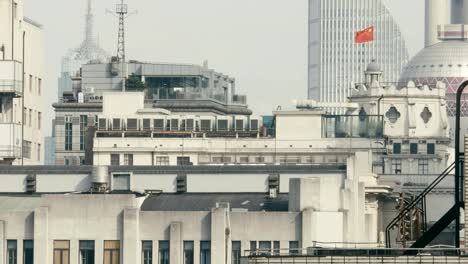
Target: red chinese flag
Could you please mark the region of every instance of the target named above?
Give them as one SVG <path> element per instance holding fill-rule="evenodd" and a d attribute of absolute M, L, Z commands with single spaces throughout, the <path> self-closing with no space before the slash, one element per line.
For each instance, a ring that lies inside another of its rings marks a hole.
<path fill-rule="evenodd" d="M 356 33 L 355 39 L 355 43 L 361 43 L 370 42 L 374 40 L 374 25 Z"/>

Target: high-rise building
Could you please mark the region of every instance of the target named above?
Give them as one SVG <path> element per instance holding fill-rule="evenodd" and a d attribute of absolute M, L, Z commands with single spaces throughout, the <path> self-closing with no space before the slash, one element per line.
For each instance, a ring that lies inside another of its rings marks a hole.
<path fill-rule="evenodd" d="M 351 1 L 335 0 L 309 0 L 309 65 L 308 98 L 323 102 L 344 102 L 349 95 L 354 83 L 360 83 L 364 81 L 362 73 L 373 59 L 377 62 L 385 73 L 383 77 L 383 82 L 394 82 L 399 79 L 400 72 L 408 60 L 408 54 L 405 42 L 397 24 L 381 0 L 355 0 Z M 356 32 L 365 29 L 374 25 L 374 41 L 361 44 L 355 44 L 354 39 Z"/>
<path fill-rule="evenodd" d="M 43 125 L 43 112 L 42 97 L 44 92 L 43 81 L 44 77 L 43 58 L 43 34 L 41 25 L 25 17 L 23 11 L 23 0 L 14 1 L 0 0 L 0 164 L 15 165 L 23 165 L 42 164 L 44 159 L 43 155 L 44 141 L 42 133 Z"/>

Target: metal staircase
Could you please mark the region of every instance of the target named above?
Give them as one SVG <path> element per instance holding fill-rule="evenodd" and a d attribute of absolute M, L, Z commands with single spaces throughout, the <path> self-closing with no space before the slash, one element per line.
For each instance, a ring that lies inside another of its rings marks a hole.
<path fill-rule="evenodd" d="M 452 172 L 455 170 L 456 166 L 462 164 L 459 162 L 454 162 L 447 168 L 423 191 L 411 202 L 406 205 L 400 212 L 388 225 L 386 229 L 386 247 L 391 248 L 391 231 L 398 227 L 405 225 L 405 221 L 411 220 L 413 216 L 413 212 L 417 211 L 422 213 L 422 217 L 423 222 L 421 226 L 421 236 L 416 238 L 414 243 L 409 248 L 423 248 L 426 246 L 446 228 L 457 216 L 461 204 L 457 203 L 440 219 L 427 231 L 426 200 L 428 194 Z M 418 251 L 408 251 L 408 254 L 410 254 Z M 402 245 L 405 247 L 408 245 L 404 244 Z"/>

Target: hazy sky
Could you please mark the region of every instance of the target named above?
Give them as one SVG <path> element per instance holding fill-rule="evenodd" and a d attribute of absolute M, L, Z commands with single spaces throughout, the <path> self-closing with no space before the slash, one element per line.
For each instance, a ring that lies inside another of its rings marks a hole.
<path fill-rule="evenodd" d="M 209 60 L 209 67 L 236 78 L 236 85 L 240 93 L 247 94 L 249 104 L 256 114 L 268 114 L 278 105 L 291 106 L 292 100 L 305 98 L 307 89 L 307 0 L 127 0 L 130 10 L 138 10 L 138 14 L 129 17 L 126 24 L 127 58 L 151 62 L 169 62 L 201 64 L 205 60 Z M 84 37 L 84 16 L 86 9 L 86 0 L 25 0 L 26 15 L 44 25 L 46 53 L 46 67 L 45 86 L 48 92 L 45 99 L 46 113 L 50 119 L 53 115 L 51 103 L 56 100 L 57 88 L 57 81 L 60 71 L 60 59 L 69 48 L 77 47 Z M 424 0 L 384 0 L 401 27 L 411 56 L 423 47 Z M 95 31 L 99 36 L 101 46 L 114 56 L 116 52 L 117 18 L 106 13 L 106 9 L 114 10 L 116 0 L 94 0 Z"/>

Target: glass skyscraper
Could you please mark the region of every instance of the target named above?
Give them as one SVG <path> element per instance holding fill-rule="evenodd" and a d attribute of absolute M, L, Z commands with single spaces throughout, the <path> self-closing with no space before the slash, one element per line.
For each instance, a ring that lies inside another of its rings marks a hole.
<path fill-rule="evenodd" d="M 363 72 L 371 61 L 375 60 L 380 66 L 383 72 L 383 82 L 397 82 L 403 67 L 408 62 L 408 54 L 405 42 L 398 26 L 381 0 L 309 0 L 309 66 L 308 95 L 309 99 L 324 102 L 341 102 L 345 101 L 355 83 L 360 83 L 364 81 Z M 354 44 L 355 32 L 365 29 L 374 25 L 374 41 L 362 44 Z"/>

